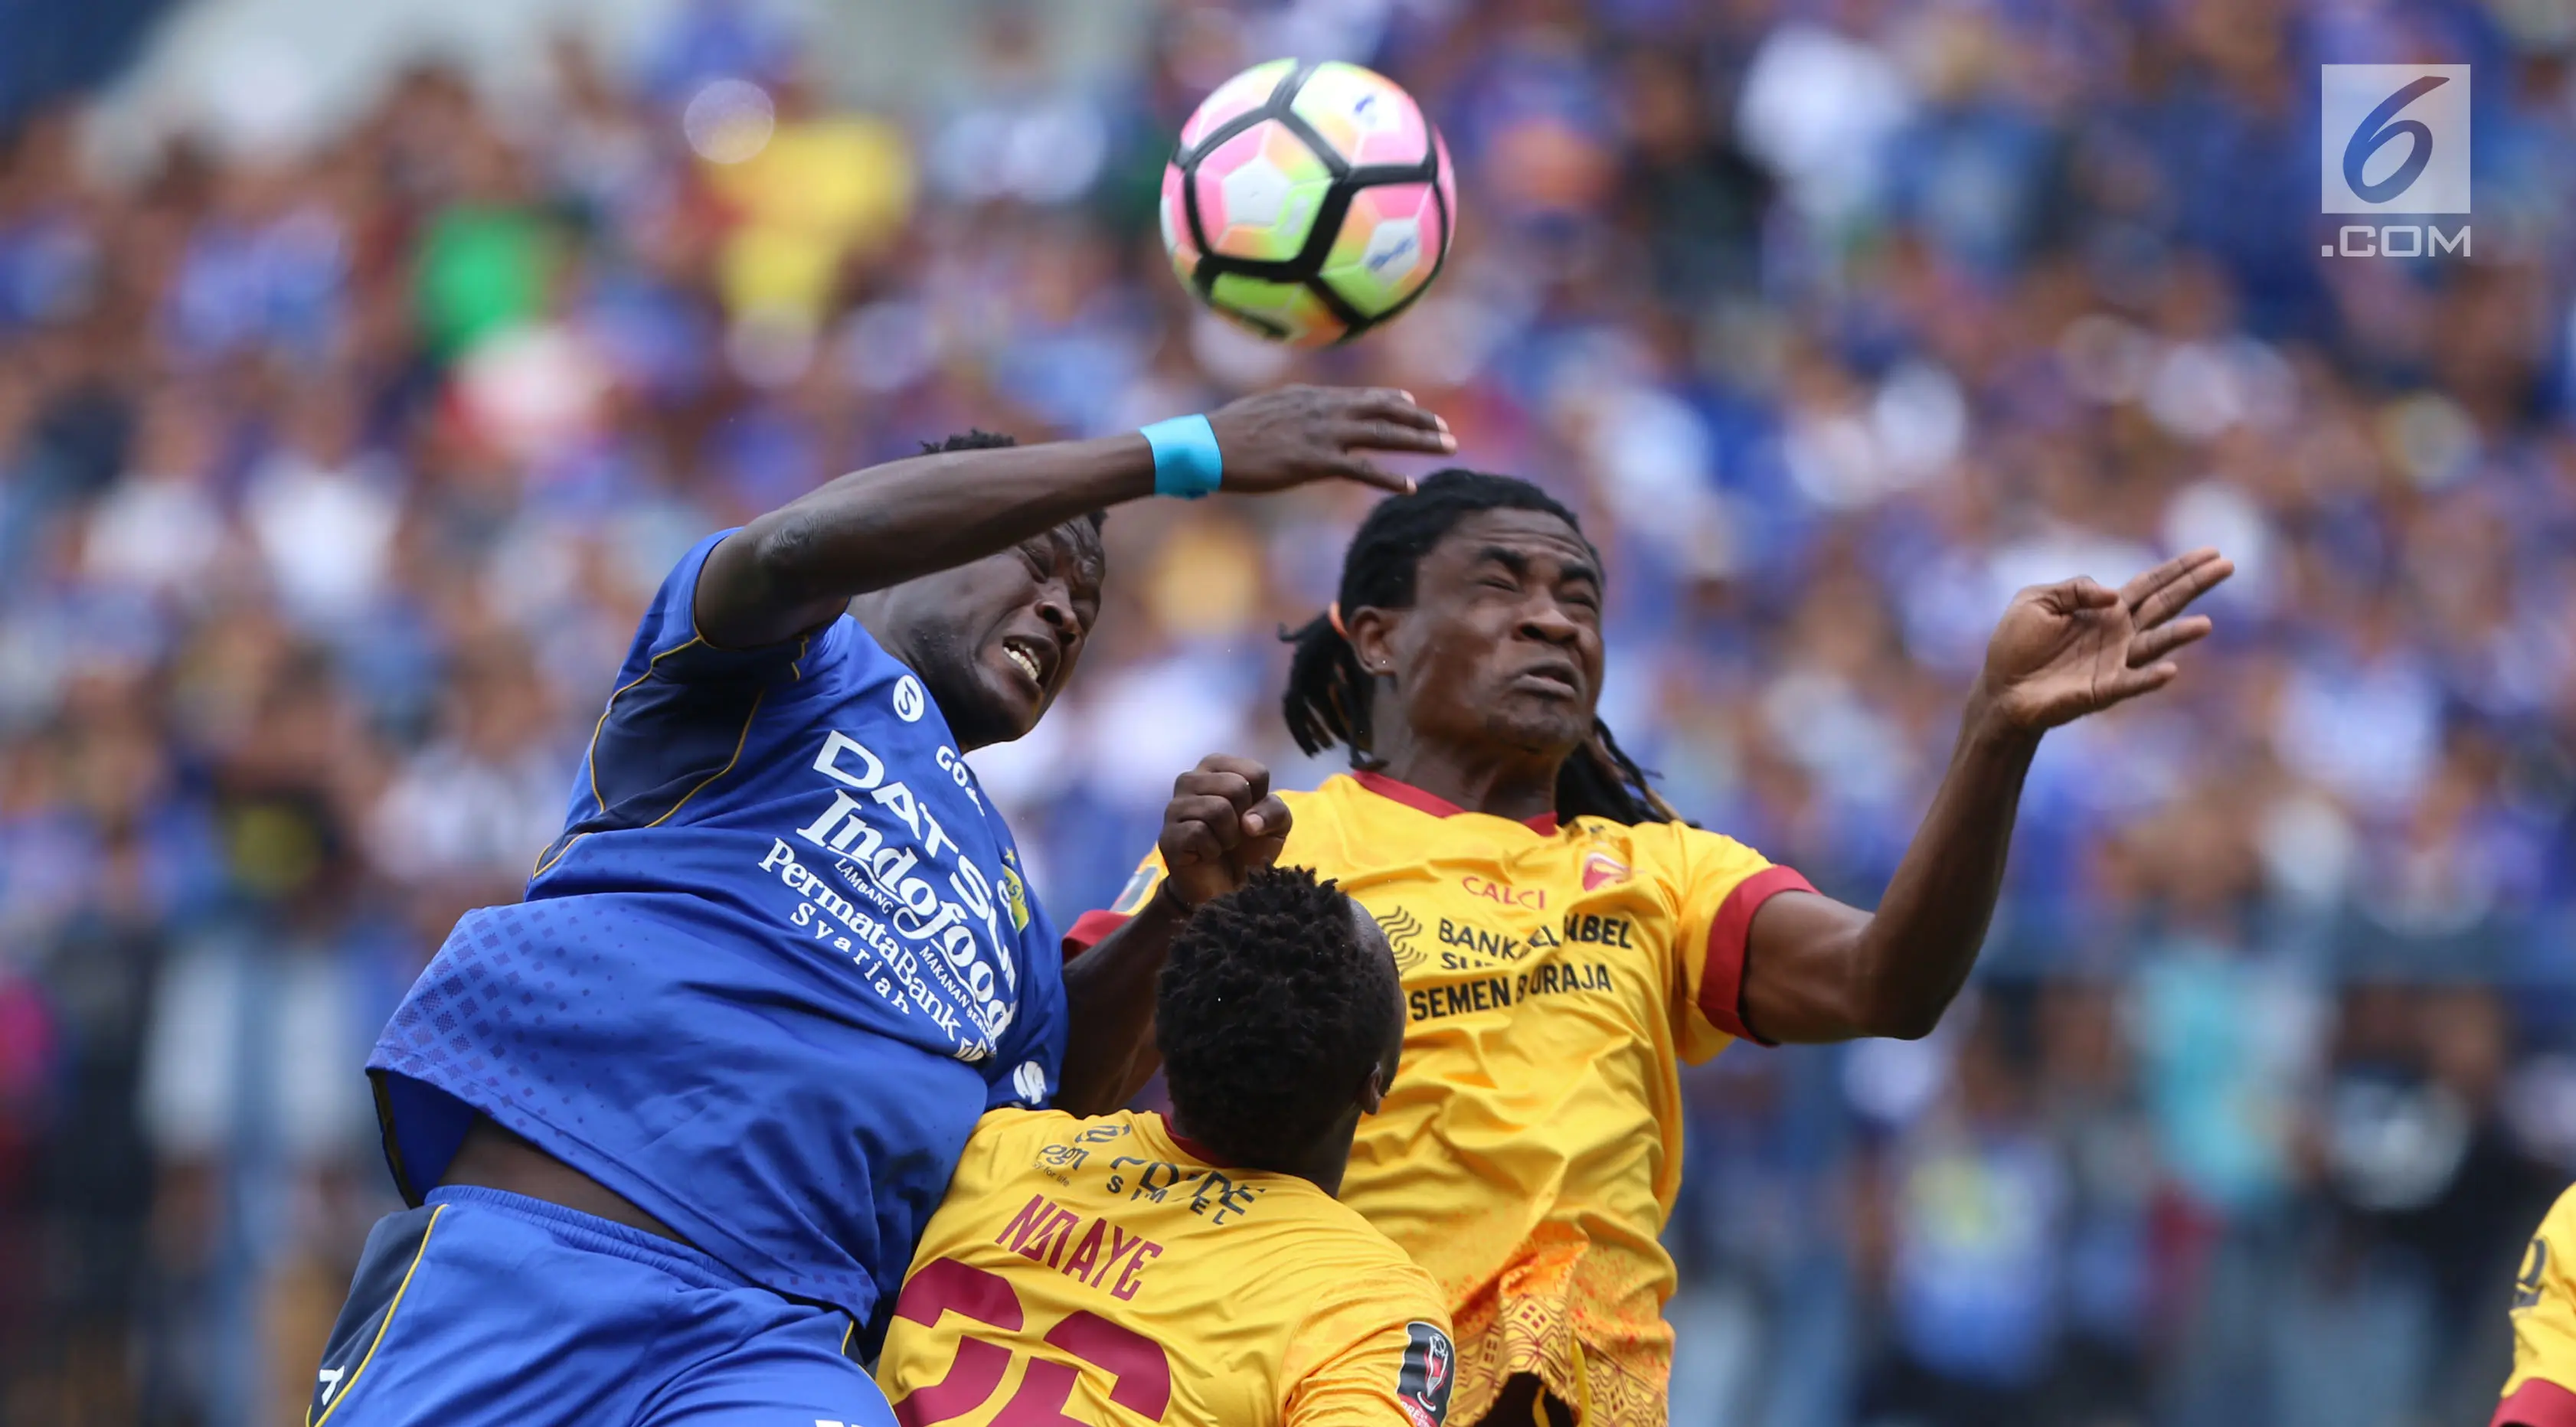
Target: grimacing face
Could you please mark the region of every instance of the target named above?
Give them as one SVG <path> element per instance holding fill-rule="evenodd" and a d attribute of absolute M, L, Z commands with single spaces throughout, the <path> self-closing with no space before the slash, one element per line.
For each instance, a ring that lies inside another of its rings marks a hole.
<path fill-rule="evenodd" d="M 1569 524 L 1543 511 L 1493 510 L 1465 517 L 1420 559 L 1412 606 L 1344 613 L 1364 669 L 1393 673 L 1393 699 L 1411 738 L 1567 756 L 1591 735 L 1603 672 L 1602 615 L 1603 581 L 1598 555 Z M 1383 746 L 1388 710 L 1382 693 L 1377 720 Z"/>
<path fill-rule="evenodd" d="M 911 580 L 889 592 L 884 607 L 897 655 L 917 672 L 965 750 L 1015 740 L 1034 728 L 1070 678 L 1098 613 L 1106 560 L 1098 534 L 1087 519 L 1078 518 L 980 560 Z"/>

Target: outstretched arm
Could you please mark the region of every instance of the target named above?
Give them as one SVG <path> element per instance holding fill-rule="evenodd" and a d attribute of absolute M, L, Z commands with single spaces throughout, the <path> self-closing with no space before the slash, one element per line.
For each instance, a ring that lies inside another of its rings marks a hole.
<path fill-rule="evenodd" d="M 698 584 L 695 612 L 699 632 L 720 648 L 749 648 L 788 640 L 831 621 L 854 596 L 983 557 L 1086 513 L 1155 493 L 1155 458 L 1143 434 L 1083 441 L 926 454 L 847 474 L 750 523 L 711 551 Z M 1224 490 L 1260 493 L 1340 478 L 1402 492 L 1410 483 L 1375 466 L 1363 451 L 1442 455 L 1456 448 L 1440 420 L 1398 391 L 1293 387 L 1237 400 L 1208 417 L 1222 457 Z"/>
<path fill-rule="evenodd" d="M 2193 601 L 2228 577 L 2234 568 L 2214 550 L 2200 550 L 2155 567 L 2116 592 L 2084 578 L 2021 591 L 1998 627 L 1945 776 L 1875 915 L 1809 892 L 1772 896 L 1752 917 L 1740 1007 L 1747 1027 L 1774 1041 L 1823 1042 L 1870 1036 L 1920 1037 L 1931 1031 L 1973 967 L 1998 896 L 2023 781 L 2045 730 L 2160 688 L 2179 672 L 2166 657 L 2210 632 L 2207 617 L 2177 618 Z"/>
<path fill-rule="evenodd" d="M 1157 979 L 1172 939 L 1195 906 L 1238 887 L 1251 872 L 1276 860 L 1291 824 L 1288 808 L 1269 789 L 1268 770 L 1253 760 L 1213 755 L 1177 779 L 1157 845 L 1170 872 L 1145 907 L 1065 967 L 1069 1037 L 1056 1107 L 1081 1115 L 1103 1114 L 1125 1105 L 1161 1063 L 1152 1036 Z"/>

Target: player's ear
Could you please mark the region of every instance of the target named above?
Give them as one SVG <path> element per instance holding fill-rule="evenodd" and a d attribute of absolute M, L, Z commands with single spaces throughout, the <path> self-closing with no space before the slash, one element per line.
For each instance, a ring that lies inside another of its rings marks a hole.
<path fill-rule="evenodd" d="M 1372 1066 L 1361 1086 L 1357 1102 L 1363 1114 L 1374 1114 L 1380 1109 L 1392 1077 L 1388 1067 L 1382 1063 Z"/>
<path fill-rule="evenodd" d="M 1394 663 L 1392 636 L 1404 611 L 1365 606 L 1343 612 L 1343 628 L 1363 670 L 1373 676 L 1392 672 Z"/>

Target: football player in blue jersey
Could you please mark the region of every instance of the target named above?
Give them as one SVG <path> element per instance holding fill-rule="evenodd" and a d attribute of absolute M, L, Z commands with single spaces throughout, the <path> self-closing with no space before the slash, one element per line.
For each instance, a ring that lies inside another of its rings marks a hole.
<path fill-rule="evenodd" d="M 892 1427 L 891 1413 L 858 1362 L 874 1344 L 919 1235 L 977 1118 L 1006 1103 L 1107 1112 L 1135 1090 L 1162 953 L 1187 908 L 1275 858 L 1289 818 L 1255 764 L 1212 757 L 1178 779 L 1160 837 L 1177 888 L 1066 970 L 1054 928 L 1027 888 L 1010 833 L 961 756 L 1031 730 L 1072 674 L 1096 614 L 1104 565 L 1099 510 L 1151 494 L 1264 493 L 1335 479 L 1405 489 L 1365 452 L 1444 454 L 1455 447 L 1442 423 L 1401 392 L 1292 388 L 1118 437 L 1022 448 L 988 437 L 847 476 L 687 552 L 648 608 L 577 773 L 563 834 L 541 855 L 522 903 L 467 913 L 407 996 L 369 1057 L 389 1161 L 410 1209 L 376 1225 L 324 1355 L 307 1418 L 312 1427 L 570 1423 Z"/>

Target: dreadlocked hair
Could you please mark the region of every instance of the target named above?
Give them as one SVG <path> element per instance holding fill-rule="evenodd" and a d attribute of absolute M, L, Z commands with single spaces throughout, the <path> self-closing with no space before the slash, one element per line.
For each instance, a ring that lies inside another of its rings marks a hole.
<path fill-rule="evenodd" d="M 1200 905 L 1173 939 L 1156 987 L 1156 1033 L 1175 1114 L 1185 1131 L 1228 1160 L 1256 1168 L 1282 1168 L 1315 1142 L 1347 1109 L 1396 1030 L 1400 981 L 1392 958 L 1383 947 L 1362 940 L 1354 919 L 1354 905 L 1335 883 L 1298 866 L 1274 866 L 1253 872 L 1242 887 Z"/>
<path fill-rule="evenodd" d="M 1575 514 L 1538 487 L 1518 478 L 1451 468 L 1421 480 L 1414 492 L 1382 500 L 1364 519 L 1347 552 L 1336 599 L 1339 610 L 1410 607 L 1414 603 L 1419 564 L 1463 519 L 1490 510 L 1534 511 L 1555 517 L 1582 536 Z M 1280 636 L 1294 648 L 1282 707 L 1287 726 L 1300 748 L 1310 755 L 1338 743 L 1350 748 L 1353 767 L 1373 767 L 1370 681 L 1348 639 L 1326 614 Z M 1607 725 L 1596 718 L 1590 739 L 1561 767 L 1556 788 L 1557 811 L 1563 820 L 1590 816 L 1624 824 L 1685 821 L 1651 786 L 1646 772 L 1622 749 Z"/>
<path fill-rule="evenodd" d="M 965 432 L 952 434 L 937 442 L 921 441 L 922 454 L 929 455 L 964 451 L 1009 448 L 1018 446 L 1018 439 L 1010 434 L 986 431 L 980 428 L 971 428 Z M 1086 517 L 1093 531 L 1098 532 L 1105 526 L 1106 510 L 1092 510 Z"/>

